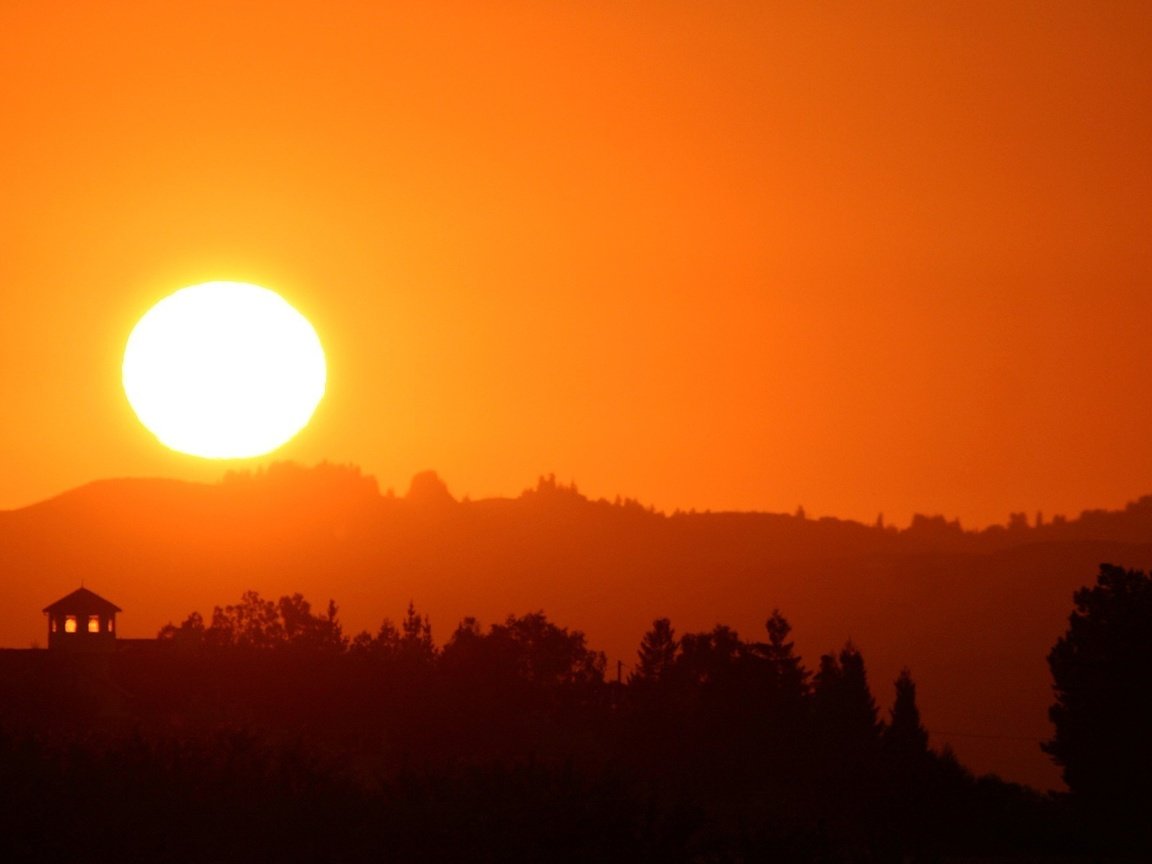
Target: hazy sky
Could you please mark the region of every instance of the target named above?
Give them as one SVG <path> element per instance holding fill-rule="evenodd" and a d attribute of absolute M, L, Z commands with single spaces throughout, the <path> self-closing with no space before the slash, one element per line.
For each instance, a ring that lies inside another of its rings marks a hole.
<path fill-rule="evenodd" d="M 0 310 L 0 508 L 19 507 L 96 478 L 139 474 L 208 479 L 257 463 L 210 463 L 168 452 L 138 425 L 119 388 L 120 355 L 134 321 L 165 293 L 207 279 L 249 280 L 279 290 L 314 322 L 329 353 L 330 390 L 311 426 L 275 458 L 355 463 L 402 492 L 415 471 L 436 468 L 457 495 L 515 494 L 549 471 L 594 496 L 628 495 L 663 508 L 795 510 L 905 523 L 913 512 L 941 513 L 978 527 L 1018 510 L 1058 513 L 1120 504 L 1152 490 L 1152 348 L 1152 3 L 981 3 L 569 2 L 8 2 L 0 4 Z"/>

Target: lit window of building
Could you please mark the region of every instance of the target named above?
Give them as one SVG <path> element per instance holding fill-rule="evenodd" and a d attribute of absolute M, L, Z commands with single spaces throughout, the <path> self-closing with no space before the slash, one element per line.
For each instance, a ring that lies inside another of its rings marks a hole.
<path fill-rule="evenodd" d="M 88 626 L 87 628 L 89 633 L 100 633 L 100 619 L 98 615 L 88 615 Z"/>
<path fill-rule="evenodd" d="M 77 633 L 77 617 L 74 615 L 66 615 L 64 629 L 66 633 Z"/>

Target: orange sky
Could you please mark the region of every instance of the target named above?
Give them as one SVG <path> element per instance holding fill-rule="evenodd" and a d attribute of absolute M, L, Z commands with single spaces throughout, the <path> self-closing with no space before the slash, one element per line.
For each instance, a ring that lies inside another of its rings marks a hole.
<path fill-rule="evenodd" d="M 205 279 L 249 280 L 277 289 L 313 320 L 329 352 L 329 392 L 311 426 L 276 458 L 354 463 L 402 492 L 415 471 L 436 468 L 457 495 L 515 494 L 549 471 L 594 496 L 628 495 L 663 508 L 795 510 L 905 523 L 913 512 L 942 513 L 973 527 L 1004 520 L 1010 510 L 1076 513 L 1152 492 L 1152 358 L 1147 325 L 1152 318 L 1152 6 L 1144 2 L 867 4 L 642 2 L 469 3 L 44 1 L 0 6 L 0 309 L 0 509 L 22 506 L 98 477 L 148 474 L 214 480 L 229 466 L 167 452 L 138 425 L 119 388 L 120 353 L 134 321 L 165 293 Z"/>

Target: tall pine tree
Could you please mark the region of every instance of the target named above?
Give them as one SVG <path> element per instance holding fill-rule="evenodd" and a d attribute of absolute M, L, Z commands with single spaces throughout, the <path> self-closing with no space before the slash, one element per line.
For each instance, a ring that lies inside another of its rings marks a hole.
<path fill-rule="evenodd" d="M 629 679 L 629 684 L 651 685 L 667 681 L 672 673 L 679 648 L 679 643 L 668 618 L 661 618 L 654 621 L 651 629 L 643 636 L 638 653 L 638 664 Z"/>

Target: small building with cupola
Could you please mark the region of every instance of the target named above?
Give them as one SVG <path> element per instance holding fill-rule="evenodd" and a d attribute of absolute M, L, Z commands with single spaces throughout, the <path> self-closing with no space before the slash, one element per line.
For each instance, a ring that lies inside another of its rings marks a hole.
<path fill-rule="evenodd" d="M 48 617 L 48 648 L 53 651 L 88 653 L 110 652 L 116 649 L 116 614 L 122 611 L 119 607 L 88 589 L 81 587 L 44 608 L 43 612 Z"/>

